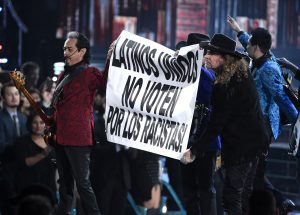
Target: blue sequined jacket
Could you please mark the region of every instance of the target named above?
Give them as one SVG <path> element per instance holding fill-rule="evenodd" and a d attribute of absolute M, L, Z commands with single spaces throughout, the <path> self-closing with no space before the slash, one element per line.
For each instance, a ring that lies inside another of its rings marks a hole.
<path fill-rule="evenodd" d="M 279 109 L 283 112 L 291 123 L 295 123 L 296 121 L 298 112 L 285 93 L 283 88 L 282 81 L 282 76 L 280 67 L 274 59 L 272 55 L 263 59 L 251 68 L 253 76 L 258 93 L 259 99 L 263 114 L 266 120 L 269 124 L 271 130 L 275 139 L 277 138 L 280 132 L 280 118 Z M 238 36 L 239 40 L 245 49 L 246 49 L 248 43 L 251 36 L 245 32 L 241 32 Z"/>

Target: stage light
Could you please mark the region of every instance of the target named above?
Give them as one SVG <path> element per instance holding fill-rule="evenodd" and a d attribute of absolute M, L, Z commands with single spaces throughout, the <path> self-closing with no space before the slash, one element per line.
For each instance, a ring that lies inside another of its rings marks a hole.
<path fill-rule="evenodd" d="M 55 76 L 53 78 L 52 76 L 52 81 L 55 82 L 56 82 L 58 78 Z"/>
<path fill-rule="evenodd" d="M 3 8 L 3 7 L 0 6 L 0 12 L 2 12 Z"/>
<path fill-rule="evenodd" d="M 59 75 L 63 70 L 64 72 L 64 67 L 65 63 L 63 62 L 57 62 L 53 64 L 54 75 Z"/>
<path fill-rule="evenodd" d="M 0 64 L 4 64 L 8 62 L 8 59 L 6 58 L 0 58 Z"/>
<path fill-rule="evenodd" d="M 167 213 L 167 206 L 165 204 L 162 208 L 162 212 L 163 214 Z"/>

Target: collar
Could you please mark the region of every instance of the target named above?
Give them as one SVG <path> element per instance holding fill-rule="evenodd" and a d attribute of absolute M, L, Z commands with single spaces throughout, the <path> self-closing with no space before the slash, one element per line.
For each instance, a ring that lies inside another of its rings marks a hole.
<path fill-rule="evenodd" d="M 9 114 L 12 119 L 13 119 L 13 116 L 16 115 L 17 117 L 17 111 L 9 111 L 6 107 L 6 110 Z"/>
<path fill-rule="evenodd" d="M 75 64 L 70 66 L 66 65 L 65 64 L 64 70 L 65 68 L 64 72 L 65 70 L 65 74 L 71 73 L 72 72 L 79 67 L 88 65 L 83 61 L 81 61 Z"/>
<path fill-rule="evenodd" d="M 268 51 L 266 54 L 257 59 L 254 59 L 252 62 L 252 72 L 255 68 L 257 69 L 261 67 L 271 56 Z"/>

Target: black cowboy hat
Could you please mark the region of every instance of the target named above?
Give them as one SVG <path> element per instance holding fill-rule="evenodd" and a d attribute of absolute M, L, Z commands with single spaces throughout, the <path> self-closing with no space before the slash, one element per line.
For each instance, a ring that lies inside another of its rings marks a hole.
<path fill-rule="evenodd" d="M 201 43 L 201 45 L 200 46 L 205 49 L 218 53 L 223 54 L 227 54 L 241 58 L 246 57 L 247 57 L 247 55 L 235 50 L 236 46 L 236 42 L 232 39 L 223 34 L 215 34 L 209 43 Z"/>
<path fill-rule="evenodd" d="M 183 47 L 188 46 L 187 42 L 185 41 L 181 41 L 177 43 L 175 47 L 176 50 L 178 50 Z"/>
<path fill-rule="evenodd" d="M 210 37 L 204 34 L 196 33 L 190 33 L 188 36 L 187 40 L 187 44 L 190 45 L 198 44 L 206 42 L 208 43 L 210 41 Z"/>
<path fill-rule="evenodd" d="M 210 40 L 210 37 L 206 35 L 198 33 L 190 33 L 188 36 L 187 41 L 181 41 L 177 43 L 175 47 L 176 47 L 176 50 L 178 50 L 183 47 L 196 44 L 208 44 Z"/>

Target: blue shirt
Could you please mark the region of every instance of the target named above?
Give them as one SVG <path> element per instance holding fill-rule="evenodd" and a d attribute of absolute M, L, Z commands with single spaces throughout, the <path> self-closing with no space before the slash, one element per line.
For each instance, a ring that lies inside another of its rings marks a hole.
<path fill-rule="evenodd" d="M 196 104 L 203 104 L 208 107 L 211 108 L 211 96 L 213 88 L 213 83 L 215 79 L 215 75 L 214 71 L 204 68 L 206 67 L 201 67 L 201 72 L 197 95 L 196 100 Z M 219 137 L 217 137 L 213 142 L 211 145 L 211 149 L 216 150 L 220 150 L 221 148 L 221 142 Z M 204 125 L 200 127 L 203 128 L 204 128 L 208 122 L 209 118 L 209 116 L 208 115 L 207 119 L 204 119 L 203 123 Z"/>

